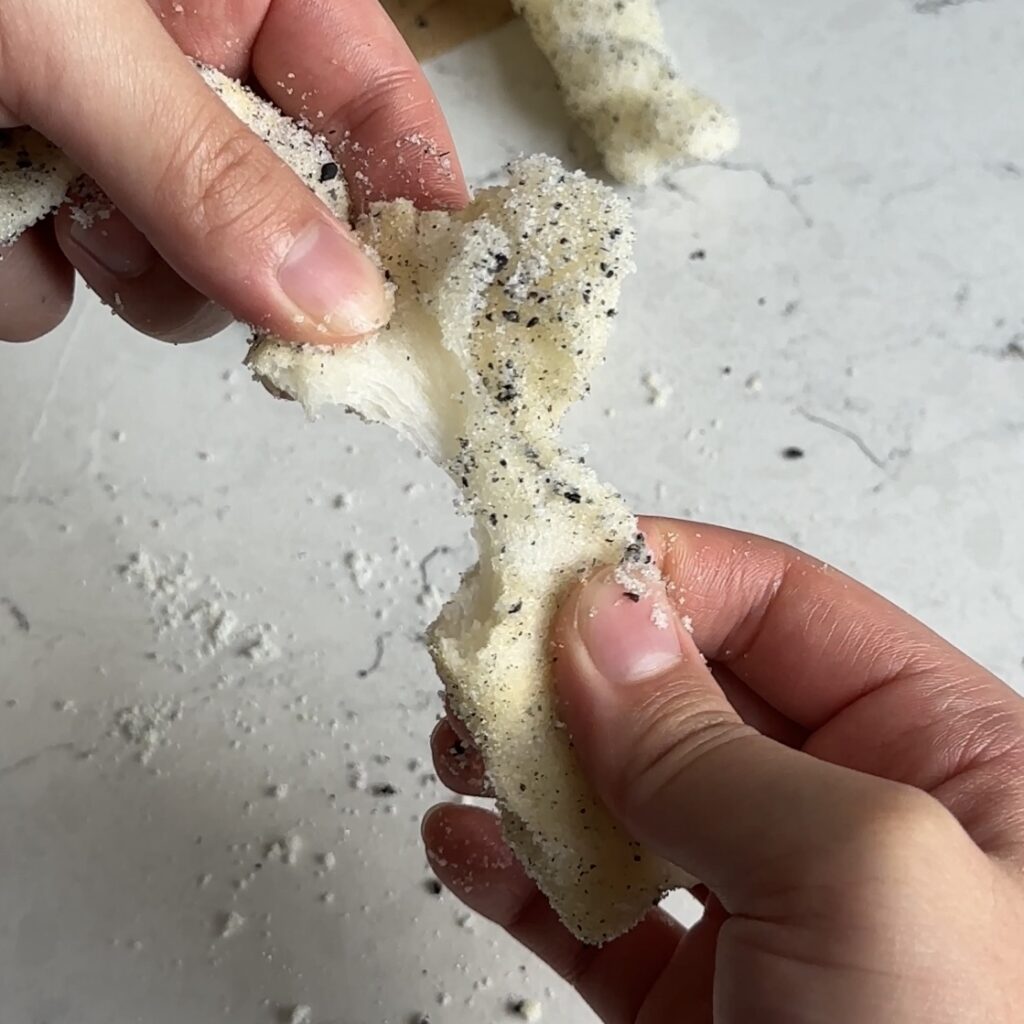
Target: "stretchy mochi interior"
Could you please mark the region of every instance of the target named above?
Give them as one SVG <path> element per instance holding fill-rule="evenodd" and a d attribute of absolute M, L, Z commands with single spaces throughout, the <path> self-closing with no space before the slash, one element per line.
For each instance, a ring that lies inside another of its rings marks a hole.
<path fill-rule="evenodd" d="M 714 161 L 732 150 L 738 142 L 738 124 L 715 102 L 681 82 L 665 40 L 664 31 L 655 0 L 512 0 L 513 7 L 523 16 L 539 46 L 553 66 L 570 114 L 579 120 L 602 153 L 609 173 L 626 183 L 647 184 L 674 162 Z"/>
<path fill-rule="evenodd" d="M 586 392 L 591 371 L 603 358 L 624 275 L 631 270 L 632 235 L 625 205 L 610 189 L 540 156 L 512 165 L 507 185 L 482 191 L 464 212 L 420 212 L 404 201 L 377 205 L 358 227 L 360 238 L 378 257 L 396 292 L 391 324 L 372 339 L 341 349 L 290 346 L 269 337 L 256 340 L 248 360 L 257 378 L 300 401 L 311 414 L 330 404 L 347 407 L 369 420 L 387 423 L 445 469 L 461 490 L 463 511 L 473 516 L 479 559 L 430 631 L 430 648 L 453 710 L 465 722 L 484 758 L 510 845 L 570 930 L 587 942 L 602 943 L 629 929 L 668 890 L 692 881 L 624 835 L 596 798 L 580 772 L 553 705 L 548 633 L 556 605 L 570 583 L 596 565 L 619 563 L 638 589 L 654 571 L 624 500 L 559 444 L 560 424 L 568 407 Z M 277 151 L 339 216 L 347 215 L 346 191 L 325 143 L 235 83 L 207 70 L 204 76 L 234 111 Z M 53 205 L 49 195 L 37 203 L 32 223 Z M 21 221 L 34 212 L 22 204 Z"/>

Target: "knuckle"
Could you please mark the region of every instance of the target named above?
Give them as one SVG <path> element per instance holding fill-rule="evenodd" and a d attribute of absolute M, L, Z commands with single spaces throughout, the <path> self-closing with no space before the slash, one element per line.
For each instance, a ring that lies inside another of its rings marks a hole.
<path fill-rule="evenodd" d="M 685 778 L 703 770 L 715 756 L 731 744 L 748 740 L 753 732 L 728 709 L 705 697 L 674 690 L 653 694 L 637 709 L 631 732 L 639 738 L 624 760 L 613 788 L 618 801 L 628 800 L 633 809 L 660 806 L 671 792 L 677 790 Z"/>
<path fill-rule="evenodd" d="M 374 77 L 372 86 L 366 89 L 355 99 L 347 102 L 342 111 L 336 111 L 335 115 L 345 123 L 354 135 L 359 135 L 363 129 L 389 114 L 392 109 L 400 110 L 404 120 L 412 120 L 411 114 L 420 109 L 423 103 L 419 68 L 399 66 L 382 70 Z"/>
<path fill-rule="evenodd" d="M 55 97 L 71 95 L 74 63 L 72 50 L 77 40 L 75 33 L 68 30 L 68 25 L 81 13 L 79 4 L 41 3 L 36 0 L 0 0 L 0 94 L 5 106 L 16 113 L 19 120 L 32 125 L 48 125 L 54 117 Z"/>
<path fill-rule="evenodd" d="M 214 248 L 229 237 L 235 243 L 239 235 L 258 237 L 278 224 L 286 204 L 286 178 L 279 174 L 272 155 L 259 138 L 240 125 L 226 124 L 219 114 L 192 128 L 175 149 L 158 184 L 189 228 L 192 235 Z"/>
<path fill-rule="evenodd" d="M 26 63 L 23 58 L 28 52 L 40 57 L 47 64 L 46 56 L 52 48 L 38 46 L 33 39 L 32 20 L 26 17 L 27 12 L 23 3 L 5 0 L 0 5 L 0 85 L 3 101 L 7 107 L 19 110 L 24 106 L 29 84 L 26 80 Z M 29 67 L 35 62 L 29 61 Z"/>
<path fill-rule="evenodd" d="M 865 870 L 873 877 L 918 876 L 923 863 L 929 863 L 934 852 L 948 850 L 959 829 L 956 820 L 942 804 L 927 793 L 914 787 L 897 783 L 887 783 L 871 787 L 870 803 L 851 819 L 852 834 L 847 839 L 847 852 L 854 860 L 853 867 L 856 873 L 863 874 Z"/>

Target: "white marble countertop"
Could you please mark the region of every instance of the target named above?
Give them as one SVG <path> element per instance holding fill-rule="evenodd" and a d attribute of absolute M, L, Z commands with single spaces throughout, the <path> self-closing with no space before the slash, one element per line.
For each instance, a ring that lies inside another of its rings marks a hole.
<path fill-rule="evenodd" d="M 308 1004 L 313 1024 L 403 1024 L 419 1011 L 444 1024 L 503 1020 L 510 997 L 537 997 L 553 1022 L 593 1019 L 547 971 L 484 922 L 465 918 L 451 897 L 429 893 L 416 819 L 440 794 L 423 761 L 438 687 L 417 635 L 436 607 L 422 580 L 446 592 L 471 554 L 445 484 L 384 431 L 336 416 L 314 425 L 246 381 L 241 333 L 177 351 L 135 336 L 86 298 L 67 326 L 43 343 L 0 350 L 0 1015 L 5 1024 L 264 1024 Z M 1024 531 L 1024 123 L 1018 112 L 1024 9 L 1016 0 L 667 0 L 671 41 L 694 79 L 741 116 L 745 140 L 728 167 L 683 170 L 635 199 L 641 273 L 628 287 L 611 362 L 572 428 L 598 468 L 644 510 L 702 518 L 791 539 L 878 587 L 1020 688 L 1024 683 Z M 493 179 L 508 156 L 540 149 L 571 157 L 569 128 L 547 72 L 520 25 L 512 25 L 431 65 L 472 180 Z M 141 551 L 147 570 L 129 579 L 119 569 Z M 645 374 L 660 380 L 661 403 L 651 404 Z"/>

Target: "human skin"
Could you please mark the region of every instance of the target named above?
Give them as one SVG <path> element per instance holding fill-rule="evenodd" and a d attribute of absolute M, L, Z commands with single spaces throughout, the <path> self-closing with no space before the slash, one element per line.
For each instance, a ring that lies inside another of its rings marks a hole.
<path fill-rule="evenodd" d="M 111 216 L 88 229 L 74 223 L 66 208 L 0 252 L 0 340 L 19 341 L 40 337 L 61 322 L 71 305 L 76 271 L 122 318 L 143 332 L 178 343 L 206 337 L 239 318 L 295 342 L 342 343 L 370 332 L 386 320 L 390 308 L 382 277 L 351 237 L 287 167 L 237 121 L 203 83 L 187 58 L 191 57 L 252 83 L 288 114 L 305 119 L 334 144 L 357 206 L 376 199 L 410 198 L 423 207 L 459 207 L 469 198 L 448 128 L 418 64 L 376 0 L 107 0 L 3 0 L 0 4 L 0 128 L 29 124 L 64 149 L 117 206 Z"/>
<path fill-rule="evenodd" d="M 714 527 L 660 519 L 641 523 L 666 580 L 634 604 L 605 570 L 568 595 L 555 624 L 551 648 L 560 706 L 584 769 L 611 811 L 631 834 L 706 883 L 697 890 L 704 916 L 689 931 L 657 909 L 629 934 L 600 948 L 585 947 L 568 933 L 504 845 L 496 817 L 481 808 L 446 804 L 429 812 L 422 825 L 429 858 L 439 878 L 474 910 L 495 921 L 565 976 L 607 1024 L 973 1024 L 1019 1021 L 1024 988 L 1024 700 L 1005 684 L 883 598 L 821 562 L 781 544 Z M 432 738 L 440 778 L 458 792 L 486 796 L 486 777 L 477 755 L 446 719 Z"/>

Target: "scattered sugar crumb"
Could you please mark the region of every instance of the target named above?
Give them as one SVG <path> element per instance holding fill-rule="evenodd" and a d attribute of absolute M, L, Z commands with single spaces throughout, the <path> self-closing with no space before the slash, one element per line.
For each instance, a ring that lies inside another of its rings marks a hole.
<path fill-rule="evenodd" d="M 543 1015 L 541 1004 L 537 1001 L 532 999 L 519 999 L 510 1004 L 510 1010 L 513 1015 L 531 1024 L 535 1024 L 541 1020 Z"/>
<path fill-rule="evenodd" d="M 287 1019 L 288 1024 L 311 1024 L 312 1020 L 312 1010 L 310 1006 L 306 1004 L 298 1004 L 292 1008 L 291 1012 Z"/>
<path fill-rule="evenodd" d="M 303 838 L 294 832 L 285 837 L 274 841 L 266 848 L 266 857 L 276 859 L 287 866 L 294 866 L 297 862 L 304 846 Z"/>
<path fill-rule="evenodd" d="M 252 636 L 240 650 L 240 654 L 254 664 L 262 664 L 277 659 L 281 654 L 281 650 L 271 637 L 273 627 L 266 625 L 259 625 L 250 629 Z"/>
<path fill-rule="evenodd" d="M 620 585 L 627 594 L 639 598 L 647 594 L 652 584 L 658 581 L 660 577 L 651 555 L 643 541 L 642 536 L 638 535 L 637 539 L 630 544 L 622 561 L 615 570 L 613 576 L 616 583 Z"/>
<path fill-rule="evenodd" d="M 232 911 L 222 914 L 219 933 L 221 938 L 226 939 L 234 938 L 244 927 L 246 923 L 246 918 L 236 911 Z"/>
<path fill-rule="evenodd" d="M 357 589 L 363 592 L 372 580 L 376 570 L 379 559 L 362 550 L 351 550 L 344 557 L 344 563 Z"/>
<path fill-rule="evenodd" d="M 114 714 L 114 726 L 118 734 L 128 743 L 137 748 L 137 760 L 143 764 L 148 764 L 158 748 L 166 743 L 168 731 L 182 716 L 182 705 L 176 701 L 158 699 L 147 705 L 139 704 L 121 708 Z"/>
<path fill-rule="evenodd" d="M 218 611 L 213 609 L 212 619 L 207 630 L 208 638 L 213 651 L 221 650 L 229 644 L 238 624 L 237 618 L 230 609 L 222 609 Z"/>
<path fill-rule="evenodd" d="M 349 769 L 348 781 L 351 788 L 357 790 L 365 790 L 367 786 L 368 776 L 365 768 L 361 763 L 355 762 L 351 762 L 348 767 Z"/>
<path fill-rule="evenodd" d="M 658 408 L 666 407 L 673 393 L 673 388 L 658 372 L 648 371 L 642 376 L 642 382 L 648 393 L 647 401 L 650 406 Z"/>

